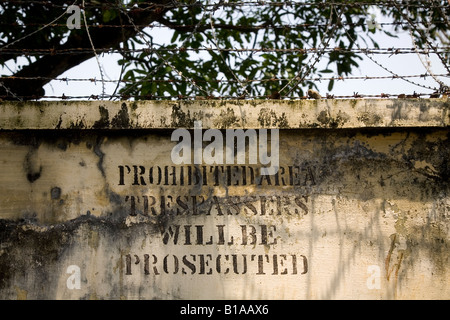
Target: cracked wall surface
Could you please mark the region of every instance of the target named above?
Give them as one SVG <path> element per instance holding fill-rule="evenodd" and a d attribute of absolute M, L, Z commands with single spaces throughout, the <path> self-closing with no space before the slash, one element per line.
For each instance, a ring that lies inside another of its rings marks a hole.
<path fill-rule="evenodd" d="M 387 100 L 259 101 L 123 102 L 82 102 L 2 103 L 0 121 L 0 298 L 5 299 L 449 299 L 450 171 L 449 117 L 447 100 L 417 99 Z M 170 139 L 174 128 L 189 128 L 193 134 L 194 121 L 202 120 L 204 129 L 217 128 L 225 135 L 228 129 L 279 128 L 279 171 L 274 175 L 262 176 L 259 164 L 174 164 L 170 155 L 177 142 Z"/>

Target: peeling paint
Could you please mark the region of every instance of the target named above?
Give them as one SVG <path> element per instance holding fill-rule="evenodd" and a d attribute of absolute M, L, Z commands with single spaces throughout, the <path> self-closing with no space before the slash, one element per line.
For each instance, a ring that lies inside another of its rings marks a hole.
<path fill-rule="evenodd" d="M 15 102 L 5 102 L 1 103 L 0 127 L 4 129 L 19 129 L 23 128 L 34 129 L 128 129 L 132 128 L 147 129 L 161 129 L 183 127 L 192 128 L 195 120 L 203 121 L 205 128 L 223 127 L 223 125 L 239 126 L 244 124 L 233 117 L 233 115 L 239 119 L 245 109 L 245 125 L 248 128 L 275 127 L 282 128 L 356 128 L 363 127 L 411 127 L 416 126 L 425 127 L 448 126 L 450 122 L 449 104 L 446 99 L 361 99 L 337 100 L 322 99 L 320 100 L 303 100 L 293 101 L 289 100 L 215 101 L 136 101 L 132 102 L 106 101 L 99 106 L 97 102 L 35 102 L 28 104 L 22 104 Z M 231 123 L 220 123 L 225 120 Z"/>
<path fill-rule="evenodd" d="M 233 109 L 229 108 L 226 109 L 228 110 L 221 110 L 221 111 L 219 115 L 214 121 L 214 126 L 218 128 L 223 129 L 229 128 L 238 123 L 239 119 L 235 114 Z"/>
<path fill-rule="evenodd" d="M 132 124 L 131 124 L 127 106 L 126 103 L 122 103 L 121 108 L 117 114 L 112 118 L 111 123 L 111 127 L 115 129 L 124 129 L 131 128 Z"/>
<path fill-rule="evenodd" d="M 381 123 L 381 118 L 378 114 L 370 112 L 362 112 L 357 118 L 367 126 L 375 126 Z"/>
<path fill-rule="evenodd" d="M 192 119 L 190 114 L 190 110 L 186 110 L 188 111 L 186 112 L 183 111 L 180 105 L 178 105 L 174 104 L 173 106 L 172 104 L 172 112 L 171 116 L 172 122 L 171 126 L 176 127 L 193 127 L 194 119 Z"/>
<path fill-rule="evenodd" d="M 109 127 L 110 123 L 109 118 L 109 113 L 108 109 L 103 106 L 99 106 L 100 119 L 96 121 L 95 122 L 93 125 L 93 129 L 100 129 Z"/>

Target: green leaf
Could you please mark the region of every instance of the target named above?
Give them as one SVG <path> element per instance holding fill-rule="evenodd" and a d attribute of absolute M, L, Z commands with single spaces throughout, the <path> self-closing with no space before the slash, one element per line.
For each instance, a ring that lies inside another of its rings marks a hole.
<path fill-rule="evenodd" d="M 331 79 L 329 82 L 328 87 L 328 91 L 332 91 L 332 90 L 334 86 L 334 79 Z"/>
<path fill-rule="evenodd" d="M 117 17 L 117 13 L 116 10 L 112 10 L 113 9 L 109 10 L 105 10 L 103 14 L 103 22 L 106 23 L 112 20 Z"/>

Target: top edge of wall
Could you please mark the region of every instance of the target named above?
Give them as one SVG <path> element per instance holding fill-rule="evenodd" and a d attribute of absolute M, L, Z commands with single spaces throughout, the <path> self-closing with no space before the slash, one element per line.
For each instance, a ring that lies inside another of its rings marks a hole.
<path fill-rule="evenodd" d="M 74 129 L 78 130 L 101 129 L 157 129 L 194 128 L 195 123 L 205 129 L 269 128 L 288 129 L 311 129 L 315 128 L 330 129 L 363 128 L 434 127 L 448 127 L 450 123 L 450 101 L 445 98 L 437 99 L 415 99 L 334 99 L 304 100 L 200 100 L 158 101 L 151 100 L 141 101 L 37 101 L 15 102 L 4 101 L 0 103 L 0 130 L 47 130 Z"/>

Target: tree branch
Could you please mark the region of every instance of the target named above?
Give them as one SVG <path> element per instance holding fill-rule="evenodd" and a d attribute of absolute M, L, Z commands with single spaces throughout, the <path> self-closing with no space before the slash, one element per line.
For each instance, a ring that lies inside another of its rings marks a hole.
<path fill-rule="evenodd" d="M 46 78 L 55 78 L 71 68 L 95 56 L 94 52 L 89 53 L 84 53 L 67 55 L 43 56 L 36 61 L 18 71 L 14 76 L 31 78 L 36 77 L 36 79 L 21 79 L 7 78 L 0 81 L 13 93 L 24 100 L 37 99 L 45 95 L 44 87 L 50 80 Z M 89 31 L 96 49 L 118 48 L 121 43 L 136 35 L 138 31 L 133 28 L 123 28 L 123 32 L 117 32 L 117 28 L 96 28 Z M 127 15 L 132 18 L 135 24 L 140 26 L 149 24 L 160 19 L 168 9 L 162 9 L 156 6 L 154 10 L 143 11 L 143 10 L 130 11 Z M 90 47 L 90 43 L 87 34 L 72 33 L 68 38 L 65 44 L 61 45 L 58 49 L 84 48 Z M 121 21 L 128 21 L 128 17 L 121 13 L 120 15 L 108 23 L 112 25 L 121 25 Z M 0 85 L 0 95 L 5 99 L 17 99 L 11 95 Z M 171 0 L 165 0 L 164 3 L 171 3 Z M 163 1 L 155 1 L 159 5 Z"/>

